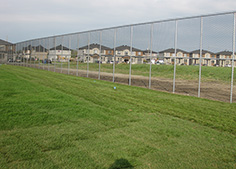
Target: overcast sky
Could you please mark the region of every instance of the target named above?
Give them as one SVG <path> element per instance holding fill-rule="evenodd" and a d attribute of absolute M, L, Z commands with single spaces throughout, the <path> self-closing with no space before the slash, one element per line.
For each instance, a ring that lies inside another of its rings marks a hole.
<path fill-rule="evenodd" d="M 153 21 L 181 17 L 193 16 L 198 15 L 232 11 L 236 10 L 236 0 L 115 0 L 39 0 L 0 0 L 0 39 L 6 40 L 8 37 L 8 41 L 15 43 L 20 41 L 43 37 L 62 34 L 84 31 L 123 25 Z"/>

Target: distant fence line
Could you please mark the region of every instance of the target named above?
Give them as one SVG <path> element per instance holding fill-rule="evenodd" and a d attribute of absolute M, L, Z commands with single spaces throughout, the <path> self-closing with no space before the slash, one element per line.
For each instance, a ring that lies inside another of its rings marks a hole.
<path fill-rule="evenodd" d="M 98 63 L 99 67 L 98 74 L 98 79 L 100 79 L 101 65 L 105 63 L 113 64 L 113 77 L 112 81 L 115 82 L 115 76 L 116 64 L 123 63 L 129 64 L 129 79 L 128 84 L 131 85 L 132 75 L 132 64 L 139 64 L 150 63 L 150 68 L 149 73 L 148 88 L 152 89 L 152 64 L 159 64 L 174 65 L 173 74 L 173 87 L 172 92 L 175 93 L 176 81 L 176 65 L 195 65 L 199 66 L 198 91 L 198 97 L 201 97 L 201 80 L 202 66 L 232 67 L 231 75 L 230 98 L 230 104 L 233 100 L 234 76 L 234 67 L 236 66 L 235 51 L 235 36 L 236 12 L 231 12 L 190 17 L 143 23 L 82 32 L 46 37 L 20 42 L 13 45 L 12 49 L 12 53 L 8 53 L 7 57 L 0 56 L 1 62 L 12 61 L 16 61 L 23 64 L 40 61 L 48 64 L 52 61 L 61 63 L 61 69 L 63 62 L 68 62 L 68 75 L 70 70 L 70 61 L 76 61 L 77 70 L 80 62 L 87 63 L 87 77 L 89 77 L 89 63 Z"/>

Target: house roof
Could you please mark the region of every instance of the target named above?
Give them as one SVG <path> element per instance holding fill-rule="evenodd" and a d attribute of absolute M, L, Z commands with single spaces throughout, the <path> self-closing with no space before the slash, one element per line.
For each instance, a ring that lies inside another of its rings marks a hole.
<path fill-rule="evenodd" d="M 197 49 L 199 50 L 195 50 L 188 53 L 199 54 L 200 54 L 200 49 Z M 202 50 L 202 54 L 210 53 L 211 54 L 216 54 L 207 50 Z"/>
<path fill-rule="evenodd" d="M 36 50 L 36 52 L 44 52 L 45 51 L 46 52 L 48 50 L 41 45 L 37 46 L 32 46 L 32 50 Z M 29 50 L 31 50 L 31 45 L 26 46 L 28 47 L 23 47 L 23 49 L 24 51 Z"/>
<path fill-rule="evenodd" d="M 5 41 L 1 39 L 0 40 L 0 45 L 14 45 L 12 43 Z"/>
<path fill-rule="evenodd" d="M 94 43 L 92 44 L 90 44 L 89 47 L 91 49 L 97 48 L 100 49 L 100 44 Z M 104 50 L 113 50 L 111 48 L 101 45 L 101 49 Z M 78 48 L 81 50 L 82 49 L 88 49 L 88 45 Z"/>
<path fill-rule="evenodd" d="M 41 45 L 38 46 L 34 47 L 36 46 L 32 47 L 37 51 L 35 52 L 46 52 L 48 50 L 45 48 Z"/>
<path fill-rule="evenodd" d="M 72 50 L 64 46 L 60 45 L 58 46 L 56 46 L 56 50 Z M 53 48 L 50 48 L 50 50 L 55 50 L 55 47 L 51 47 Z"/>
<path fill-rule="evenodd" d="M 130 50 L 130 46 L 126 45 L 121 45 L 123 46 L 119 46 L 115 48 L 116 50 L 117 51 Z M 134 47 L 132 47 L 132 51 L 143 52 L 141 49 L 138 49 Z"/>
<path fill-rule="evenodd" d="M 150 51 L 148 48 L 147 50 L 142 51 L 144 52 L 144 54 L 148 53 L 149 55 Z M 152 54 L 157 54 L 157 52 L 153 51 L 152 50 Z"/>
<path fill-rule="evenodd" d="M 160 53 L 175 53 L 175 49 L 174 48 L 170 48 L 159 52 Z M 177 54 L 179 52 L 185 53 L 189 53 L 189 52 L 179 49 L 176 50 Z"/>
<path fill-rule="evenodd" d="M 220 55 L 230 55 L 231 56 L 233 52 L 229 51 L 222 51 L 215 54 Z M 236 53 L 235 52 L 235 54 L 236 54 Z"/>

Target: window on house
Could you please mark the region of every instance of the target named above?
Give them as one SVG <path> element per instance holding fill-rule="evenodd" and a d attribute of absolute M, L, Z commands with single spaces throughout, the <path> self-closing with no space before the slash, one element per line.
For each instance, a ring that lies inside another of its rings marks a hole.
<path fill-rule="evenodd" d="M 4 51 L 5 49 L 3 45 L 0 46 L 0 51 Z"/>
<path fill-rule="evenodd" d="M 141 54 L 141 52 L 138 52 L 139 57 Z"/>
<path fill-rule="evenodd" d="M 125 55 L 128 55 L 128 52 L 126 50 Z"/>
<path fill-rule="evenodd" d="M 94 53 L 97 54 L 98 52 L 97 48 L 96 50 L 95 48 Z"/>

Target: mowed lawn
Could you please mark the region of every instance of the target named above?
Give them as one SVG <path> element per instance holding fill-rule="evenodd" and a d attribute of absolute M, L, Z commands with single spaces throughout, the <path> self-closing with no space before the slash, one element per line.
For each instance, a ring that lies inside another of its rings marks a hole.
<path fill-rule="evenodd" d="M 202 77 L 201 81 L 211 81 L 218 82 L 229 83 L 231 82 L 232 68 L 230 67 L 220 67 L 202 66 L 202 71 L 201 73 Z M 199 77 L 199 66 L 183 66 L 177 65 L 176 68 L 176 78 L 179 79 L 189 80 L 193 80 L 197 81 Z M 174 70 L 174 66 L 172 65 L 154 65 L 153 63 L 152 68 L 152 77 L 165 78 L 169 79 L 173 79 Z M 150 65 L 148 64 L 132 64 L 132 75 L 139 75 L 148 77 L 149 75 Z M 129 69 L 130 65 L 128 64 L 117 64 L 115 67 L 115 73 L 125 74 L 129 74 Z M 107 72 L 112 73 L 113 71 L 113 64 L 101 64 L 101 72 Z M 94 71 L 98 71 L 99 69 L 99 64 L 97 63 L 89 63 L 89 70 Z M 83 70 L 87 70 L 87 63 L 79 63 L 78 67 Z M 63 63 L 61 66 L 61 63 L 57 63 L 57 68 L 62 68 L 60 67 L 66 68 L 68 67 L 68 63 Z M 72 70 L 77 68 L 77 64 L 75 62 L 71 62 L 69 66 Z M 236 85 L 236 73 L 234 75 L 234 82 Z M 236 72 L 236 68 L 235 67 L 235 72 Z"/>
<path fill-rule="evenodd" d="M 130 86 L 61 74 L 30 68 L 5 65 L 0 65 L 0 168 L 92 168 L 118 168 L 122 166 L 132 168 L 236 168 L 236 103 L 232 104 L 185 96 L 176 95 Z"/>

